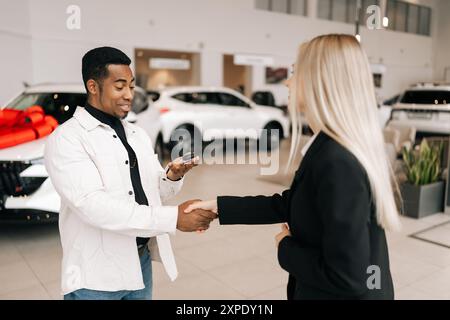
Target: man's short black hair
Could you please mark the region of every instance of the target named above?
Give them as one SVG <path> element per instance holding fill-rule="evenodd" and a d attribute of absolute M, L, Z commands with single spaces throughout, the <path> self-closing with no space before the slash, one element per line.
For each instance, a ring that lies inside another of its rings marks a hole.
<path fill-rule="evenodd" d="M 111 47 L 98 47 L 100 48 L 95 48 L 89 51 L 83 56 L 82 61 L 82 75 L 84 84 L 88 94 L 89 94 L 87 87 L 87 80 L 93 79 L 99 82 L 108 76 L 108 72 L 107 68 L 109 64 L 129 65 L 131 64 L 131 60 L 125 53 L 118 49 Z"/>

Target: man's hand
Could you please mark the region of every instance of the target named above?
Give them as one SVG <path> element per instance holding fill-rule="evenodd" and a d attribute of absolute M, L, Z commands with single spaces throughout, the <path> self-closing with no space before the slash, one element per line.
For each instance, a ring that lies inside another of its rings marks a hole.
<path fill-rule="evenodd" d="M 200 209 L 212 211 L 212 212 L 216 213 L 218 212 L 218 208 L 217 201 L 215 198 L 214 200 L 202 201 L 194 202 L 187 207 L 185 211 L 185 213 L 189 213 L 194 210 L 196 209 Z"/>
<path fill-rule="evenodd" d="M 192 211 L 188 214 L 185 213 L 186 208 L 191 204 L 201 200 L 190 200 L 178 206 L 178 212 L 177 229 L 184 232 L 189 232 L 194 231 L 205 230 L 209 228 L 209 224 L 217 217 L 217 214 L 213 212 L 201 209 L 196 209 Z"/>
<path fill-rule="evenodd" d="M 277 234 L 275 238 L 276 246 L 278 248 L 281 241 L 287 236 L 291 236 L 291 233 L 287 225 L 288 224 L 282 224 L 281 229 L 282 227 L 282 231 L 278 234 Z"/>
<path fill-rule="evenodd" d="M 180 179 L 190 170 L 194 167 L 198 165 L 199 158 L 198 156 L 194 158 L 190 161 L 191 162 L 185 163 L 183 162 L 182 157 L 176 159 L 168 164 L 168 169 L 167 176 L 170 180 L 175 181 Z"/>

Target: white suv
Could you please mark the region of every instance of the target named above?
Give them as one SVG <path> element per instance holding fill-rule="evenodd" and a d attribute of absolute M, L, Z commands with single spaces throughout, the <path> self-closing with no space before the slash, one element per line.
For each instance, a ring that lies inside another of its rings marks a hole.
<path fill-rule="evenodd" d="M 146 111 L 139 114 L 137 124 L 147 130 L 151 127 L 148 123 L 154 123 L 156 117 L 160 124 L 161 131 L 157 139 L 170 148 L 181 140 L 187 145 L 193 142 L 192 137 L 202 140 L 197 142 L 234 138 L 267 139 L 267 148 L 277 145 L 280 139 L 288 137 L 290 133 L 289 126 L 289 120 L 282 110 L 268 106 L 257 105 L 252 101 L 234 90 L 221 87 L 175 87 L 165 89 L 153 94 L 156 100 Z M 180 128 L 188 134 L 180 138 L 177 133 Z"/>
<path fill-rule="evenodd" d="M 53 221 L 57 219 L 60 206 L 60 199 L 49 178 L 43 163 L 44 146 L 47 137 L 43 138 L 0 150 L 0 221 Z M 84 106 L 86 99 L 86 92 L 83 84 L 44 84 L 30 87 L 26 89 L 18 96 L 9 102 L 5 107 L 19 110 L 23 110 L 33 105 L 38 105 L 42 107 L 47 115 L 51 115 L 61 124 L 71 118 L 77 106 Z M 138 88 L 135 92 L 132 109 L 138 112 L 146 109 L 149 103 L 146 93 L 142 88 Z M 153 132 L 152 141 L 156 140 L 156 135 L 159 130 L 157 124 L 153 124 L 154 130 L 148 130 L 149 134 Z M 135 122 L 137 116 L 130 111 L 127 121 Z"/>
<path fill-rule="evenodd" d="M 393 107 L 389 124 L 392 126 L 415 127 L 419 136 L 434 135 L 450 135 L 450 84 L 429 84 L 424 83 L 416 85 L 405 92 L 400 99 Z"/>

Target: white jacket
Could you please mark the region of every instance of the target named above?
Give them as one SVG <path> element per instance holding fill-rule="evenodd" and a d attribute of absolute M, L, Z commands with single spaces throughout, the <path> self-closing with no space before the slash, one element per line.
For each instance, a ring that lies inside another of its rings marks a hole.
<path fill-rule="evenodd" d="M 123 120 L 128 143 L 136 153 L 143 188 L 150 206 L 140 205 L 135 202 L 128 161 L 128 153 L 113 129 L 94 118 L 84 108 L 78 107 L 73 117 L 55 130 L 46 142 L 45 155 L 45 165 L 54 186 L 61 198 L 59 225 L 63 253 L 62 268 L 62 294 L 67 294 L 81 288 L 105 291 L 136 290 L 144 288 L 140 262 L 136 244 L 136 237 L 151 237 L 149 244 L 152 259 L 162 262 L 171 280 L 177 278 L 177 270 L 168 233 L 175 233 L 178 211 L 176 206 L 163 206 L 161 202 L 177 193 L 181 188 L 182 180 L 175 182 L 168 179 L 153 150 L 151 142 L 144 130 Z"/>

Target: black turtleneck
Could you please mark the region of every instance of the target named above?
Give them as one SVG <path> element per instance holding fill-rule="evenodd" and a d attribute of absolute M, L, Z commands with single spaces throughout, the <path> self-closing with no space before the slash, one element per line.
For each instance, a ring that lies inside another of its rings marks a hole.
<path fill-rule="evenodd" d="M 88 113 L 101 122 L 109 126 L 116 132 L 117 136 L 116 135 L 112 136 L 115 138 L 119 138 L 127 151 L 129 160 L 124 162 L 124 165 L 128 165 L 130 169 L 130 173 L 133 190 L 136 202 L 140 205 L 148 205 L 148 200 L 143 189 L 140 176 L 139 169 L 138 160 L 134 151 L 128 143 L 123 125 L 122 126 L 121 120 L 96 108 L 92 106 L 87 102 L 85 108 Z M 136 238 L 137 245 L 144 245 L 148 242 L 149 238 L 140 238 Z"/>

